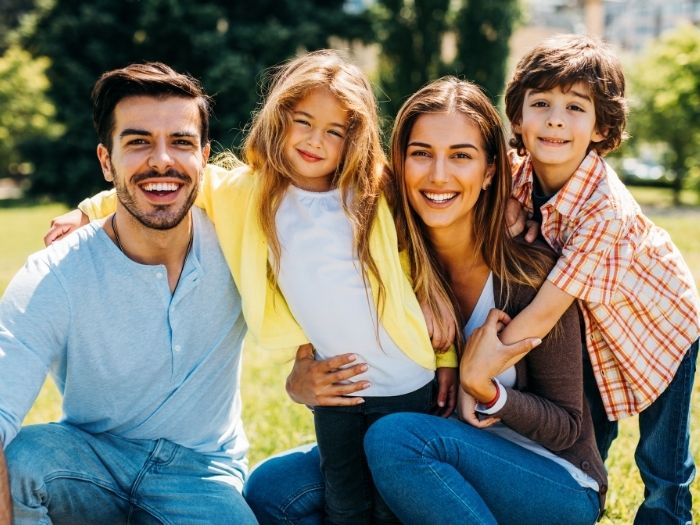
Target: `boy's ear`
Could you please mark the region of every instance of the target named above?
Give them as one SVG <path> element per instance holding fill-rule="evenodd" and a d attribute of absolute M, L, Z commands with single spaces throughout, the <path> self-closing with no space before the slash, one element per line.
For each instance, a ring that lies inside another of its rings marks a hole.
<path fill-rule="evenodd" d="M 607 129 L 600 131 L 596 128 L 593 132 L 591 136 L 591 142 L 595 143 L 599 143 L 607 138 L 608 131 Z"/>

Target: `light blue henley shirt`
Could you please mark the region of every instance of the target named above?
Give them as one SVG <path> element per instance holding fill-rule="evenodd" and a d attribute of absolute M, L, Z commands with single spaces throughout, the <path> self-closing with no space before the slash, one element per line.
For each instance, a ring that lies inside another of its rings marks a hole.
<path fill-rule="evenodd" d="M 21 423 L 36 398 L 48 372 L 63 395 L 63 420 L 91 433 L 109 432 L 129 439 L 165 439 L 235 465 L 244 472 L 248 443 L 242 427 L 239 385 L 242 340 L 246 329 L 241 312 L 241 301 L 219 247 L 213 226 L 200 209 L 193 208 L 194 242 L 174 295 L 169 290 L 165 265 L 141 265 L 124 256 L 96 221 L 32 256 L 10 283 L 0 304 L 0 438 L 6 447 L 19 431 Z"/>

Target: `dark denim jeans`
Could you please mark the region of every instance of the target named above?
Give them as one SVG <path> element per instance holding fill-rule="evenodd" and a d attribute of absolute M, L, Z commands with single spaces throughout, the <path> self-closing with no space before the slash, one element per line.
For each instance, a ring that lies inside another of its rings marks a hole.
<path fill-rule="evenodd" d="M 325 482 L 325 525 L 369 525 L 398 524 L 398 521 L 383 501 L 374 487 L 364 453 L 363 444 L 364 436 L 371 425 L 383 416 L 398 412 L 416 412 L 427 413 L 431 409 L 433 400 L 433 381 L 419 389 L 405 395 L 386 397 L 365 397 L 364 404 L 352 406 L 316 407 L 314 411 L 314 421 L 320 456 L 321 469 Z"/>
<path fill-rule="evenodd" d="M 634 521 L 634 525 L 688 525 L 692 524 L 690 485 L 695 476 L 695 466 L 689 445 L 690 437 L 690 403 L 693 386 L 698 350 L 698 341 L 694 342 L 684 357 L 671 383 L 655 402 L 639 414 L 639 426 L 640 436 L 634 457 L 645 487 L 643 503 L 638 510 Z M 618 423 L 607 419 L 587 353 L 584 348 L 584 384 L 594 423 L 597 443 L 601 456 L 605 460 L 612 442 L 617 437 Z"/>

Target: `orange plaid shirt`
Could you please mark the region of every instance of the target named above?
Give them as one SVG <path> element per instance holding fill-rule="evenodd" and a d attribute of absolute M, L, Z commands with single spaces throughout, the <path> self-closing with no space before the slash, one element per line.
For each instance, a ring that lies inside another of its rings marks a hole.
<path fill-rule="evenodd" d="M 584 319 L 586 343 L 595 376 L 609 420 L 615 420 L 641 412 L 659 396 L 671 381 L 685 353 L 698 336 L 700 329 L 700 307 L 693 276 L 667 232 L 653 224 L 641 211 L 639 206 L 612 169 L 595 151 L 591 151 L 568 181 L 542 208 L 541 234 L 560 257 L 547 279 L 563 291 L 577 298 Z M 532 213 L 533 169 L 529 155 L 520 157 L 512 151 L 513 195 L 528 212 Z"/>

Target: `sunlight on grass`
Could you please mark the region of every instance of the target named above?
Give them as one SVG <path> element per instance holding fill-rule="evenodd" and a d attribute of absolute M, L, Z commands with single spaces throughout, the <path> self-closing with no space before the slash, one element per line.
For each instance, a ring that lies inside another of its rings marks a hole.
<path fill-rule="evenodd" d="M 251 444 L 250 459 L 252 465 L 271 454 L 314 440 L 312 417 L 308 409 L 290 402 L 284 391 L 284 382 L 291 365 L 293 352 L 269 352 L 246 350 L 243 357 L 242 395 L 244 403 L 244 419 Z M 635 417 L 621 422 L 619 436 L 613 445 L 608 463 L 610 487 L 606 517 L 600 522 L 605 525 L 626 525 L 631 523 L 636 508 L 642 500 L 643 490 L 633 456 L 638 434 Z M 4 288 L 28 254 L 43 247 L 41 240 L 50 218 L 62 212 L 64 208 L 59 205 L 43 205 L 23 208 L 0 208 L 0 231 L 4 232 L 0 240 L 0 291 Z M 670 199 L 664 191 L 633 188 L 633 192 L 644 206 L 655 205 L 647 209 L 653 220 L 668 231 L 683 253 L 696 279 L 700 283 L 700 236 L 697 231 L 700 220 L 700 207 L 686 207 L 678 213 L 671 213 Z M 44 387 L 26 419 L 25 424 L 57 420 L 60 416 L 60 396 L 50 380 Z M 700 458 L 700 378 L 696 378 L 693 401 L 692 447 L 696 458 Z M 694 521 L 700 521 L 700 482 L 696 481 L 692 487 L 695 504 Z"/>

